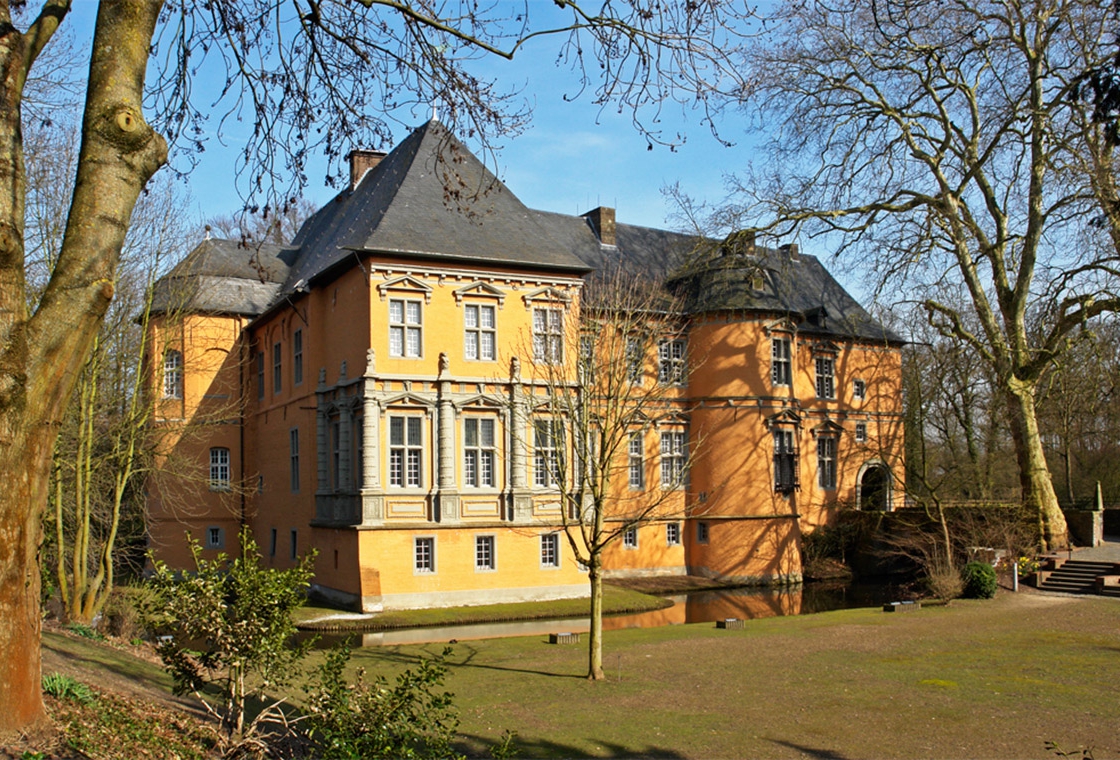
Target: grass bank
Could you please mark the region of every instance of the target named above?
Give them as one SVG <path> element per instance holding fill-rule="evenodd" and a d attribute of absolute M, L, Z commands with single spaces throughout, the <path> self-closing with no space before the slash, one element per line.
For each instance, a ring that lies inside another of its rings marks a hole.
<path fill-rule="evenodd" d="M 310 604 L 299 609 L 296 614 L 297 625 L 304 630 L 328 632 L 365 631 L 379 631 L 395 629 L 583 617 L 588 615 L 588 600 L 583 598 L 547 601 L 414 610 L 396 610 L 366 615 L 347 613 L 325 606 Z M 604 583 L 603 611 L 606 615 L 644 612 L 673 606 L 671 601 L 644 593 Z"/>

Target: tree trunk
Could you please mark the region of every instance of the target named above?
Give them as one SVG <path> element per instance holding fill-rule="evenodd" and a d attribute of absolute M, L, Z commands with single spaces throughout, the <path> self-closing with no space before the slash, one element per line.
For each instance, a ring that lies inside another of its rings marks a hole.
<path fill-rule="evenodd" d="M 603 680 L 605 677 L 602 664 L 602 588 L 601 567 L 599 557 L 593 557 L 589 565 L 590 601 L 589 665 L 588 680 Z"/>
<path fill-rule="evenodd" d="M 1059 504 L 1045 457 L 1037 422 L 1033 385 L 1012 379 L 1006 391 L 1011 420 L 1011 429 L 1019 468 L 1023 503 L 1037 515 L 1039 536 L 1044 552 L 1068 546 L 1067 525 Z"/>
<path fill-rule="evenodd" d="M 19 99 L 22 86 L 5 67 L 0 103 L 0 218 L 0 654 L 0 734 L 26 729 L 42 719 L 40 640 L 40 579 L 37 553 L 41 542 L 41 521 L 46 508 L 53 449 L 59 424 L 112 297 L 115 271 L 133 207 L 142 188 L 167 157 L 167 144 L 141 117 L 142 94 L 151 41 L 162 3 L 155 0 L 119 0 L 100 4 L 91 55 L 78 170 L 63 246 L 49 283 L 34 315 L 27 317 L 23 263 L 23 168 Z M 11 65 L 8 31 L 0 30 L 0 63 Z"/>

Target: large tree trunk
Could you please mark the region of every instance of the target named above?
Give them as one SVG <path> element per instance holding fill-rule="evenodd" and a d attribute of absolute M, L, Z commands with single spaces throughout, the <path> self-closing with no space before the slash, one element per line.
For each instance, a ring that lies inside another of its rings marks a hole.
<path fill-rule="evenodd" d="M 588 680 L 601 680 L 605 678 L 602 662 L 602 583 L 600 558 L 596 556 L 591 558 L 589 565 L 590 603 L 589 663 Z"/>
<path fill-rule="evenodd" d="M 1011 420 L 1011 430 L 1017 458 L 1024 504 L 1038 515 L 1038 531 L 1043 550 L 1051 550 L 1068 546 L 1067 526 L 1064 515 L 1061 511 L 1043 449 L 1037 421 L 1033 384 L 1020 382 L 1013 379 L 1006 391 Z"/>
<path fill-rule="evenodd" d="M 34 315 L 26 317 L 22 244 L 24 182 L 19 101 L 22 86 L 6 66 L 11 62 L 10 29 L 0 42 L 0 64 L 5 65 L 0 116 L 0 288 L 0 654 L 0 734 L 28 728 L 44 716 L 40 688 L 40 581 L 37 555 L 58 426 L 113 294 L 115 271 L 135 200 L 150 177 L 166 161 L 167 143 L 142 120 L 141 105 L 149 48 L 161 5 L 157 0 L 105 0 L 99 7 L 92 49 L 78 170 L 64 241 L 54 272 Z"/>

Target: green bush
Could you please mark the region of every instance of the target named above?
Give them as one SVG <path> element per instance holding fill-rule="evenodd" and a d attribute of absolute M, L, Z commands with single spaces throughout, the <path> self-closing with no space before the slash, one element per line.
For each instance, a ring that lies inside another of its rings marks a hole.
<path fill-rule="evenodd" d="M 441 690 L 447 669 L 443 659 L 452 651 L 448 646 L 439 657 L 421 658 L 416 669 L 407 669 L 398 676 L 393 686 L 381 675 L 367 682 L 363 669 L 358 669 L 354 682 L 347 683 L 344 673 L 351 654 L 347 645 L 331 650 L 308 689 L 306 727 L 314 746 L 314 755 L 328 760 L 373 760 L 385 758 L 407 758 L 411 760 L 461 757 L 450 748 L 459 722 L 451 693 Z"/>
<path fill-rule="evenodd" d="M 966 598 L 983 599 L 994 598 L 997 587 L 997 576 L 993 567 L 989 564 L 982 562 L 970 562 L 962 569 L 962 578 L 964 585 L 963 594 Z"/>
<path fill-rule="evenodd" d="M 43 692 L 58 699 L 66 699 L 85 704 L 89 704 L 96 700 L 96 695 L 90 687 L 69 676 L 58 673 L 51 673 L 43 676 L 41 684 Z"/>
<path fill-rule="evenodd" d="M 82 623 L 73 622 L 64 626 L 64 629 L 78 636 L 92 640 L 103 641 L 106 637 L 89 626 Z"/>

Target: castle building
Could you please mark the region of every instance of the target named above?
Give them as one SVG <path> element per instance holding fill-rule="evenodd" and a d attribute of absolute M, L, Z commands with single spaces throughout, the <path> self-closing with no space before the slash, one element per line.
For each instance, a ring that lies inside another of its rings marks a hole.
<path fill-rule="evenodd" d="M 794 246 L 760 247 L 747 234 L 729 242 L 618 223 L 610 207 L 574 217 L 528 209 L 437 121 L 419 127 L 390 153 L 352 152 L 350 186 L 309 219 L 289 246 L 246 247 L 230 241 L 204 240 L 160 282 L 152 336 L 154 349 L 149 386 L 156 404 L 161 463 L 148 485 L 150 533 L 154 554 L 174 566 L 190 566 L 188 534 L 208 553 L 235 552 L 239 527 L 248 524 L 267 562 L 283 568 L 316 549 L 315 589 L 331 600 L 364 611 L 586 596 L 587 576 L 568 548 L 550 462 L 574 443 L 540 412 L 539 368 L 582 349 L 567 337 L 579 322 L 586 286 L 609 267 L 640 272 L 677 296 L 673 313 L 657 317 L 674 328 L 637 362 L 637 382 L 671 384 L 667 412 L 630 436 L 621 487 L 641 492 L 673 487 L 672 508 L 625 531 L 603 556 L 608 575 L 696 574 L 762 584 L 800 581 L 800 536 L 834 519 L 841 508 L 889 509 L 900 500 L 903 450 L 900 339 L 869 316 L 814 258 Z"/>

